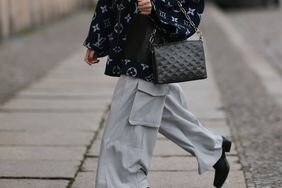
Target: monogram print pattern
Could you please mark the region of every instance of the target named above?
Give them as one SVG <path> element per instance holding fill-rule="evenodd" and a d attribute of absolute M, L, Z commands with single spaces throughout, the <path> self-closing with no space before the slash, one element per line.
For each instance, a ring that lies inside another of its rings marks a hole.
<path fill-rule="evenodd" d="M 153 74 L 152 65 L 144 63 L 135 62 L 132 60 L 123 58 L 123 49 L 126 42 L 126 32 L 127 28 L 134 16 L 139 13 L 137 1 L 133 0 L 98 0 L 90 25 L 88 35 L 83 44 L 87 48 L 94 50 L 97 56 L 100 57 L 108 56 L 105 69 L 105 74 L 111 76 L 117 77 L 123 74 L 134 77 L 138 77 L 150 82 L 154 81 Z M 152 12 L 150 16 L 154 19 L 156 23 L 160 25 L 164 33 L 173 40 L 184 39 L 189 37 L 195 33 L 194 29 L 179 10 L 176 0 L 151 0 L 152 4 Z M 180 0 L 187 13 L 196 25 L 199 25 L 204 9 L 204 0 L 194 1 L 196 0 Z M 117 14 L 119 9 L 121 11 L 120 24 L 117 22 L 118 17 Z"/>

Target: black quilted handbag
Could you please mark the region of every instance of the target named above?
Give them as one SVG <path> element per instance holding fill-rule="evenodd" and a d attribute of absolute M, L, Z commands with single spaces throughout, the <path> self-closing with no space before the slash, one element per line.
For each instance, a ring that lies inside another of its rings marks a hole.
<path fill-rule="evenodd" d="M 152 65 L 153 70 L 154 84 L 160 84 L 181 82 L 195 80 L 203 79 L 207 78 L 204 49 L 202 37 L 197 40 L 190 40 L 172 41 L 161 35 L 163 29 L 149 17 L 144 15 L 137 15 L 133 20 L 127 31 L 127 40 L 124 53 L 124 58 L 134 59 L 136 62 Z M 178 5 L 181 11 L 194 29 L 199 33 L 198 29 L 193 22 L 182 6 L 181 2 L 177 0 Z"/>
<path fill-rule="evenodd" d="M 205 59 L 204 47 L 203 43 L 202 36 L 197 40 L 184 40 L 172 42 L 159 43 L 154 43 L 154 37 L 156 33 L 156 29 L 155 28 L 150 38 L 152 54 L 152 62 L 154 78 L 154 83 L 159 84 L 171 83 L 198 80 L 207 78 L 207 73 Z M 192 20 L 186 12 L 181 3 L 177 0 L 178 5 L 181 11 L 185 16 L 195 30 L 199 33 L 198 29 L 195 25 Z"/>

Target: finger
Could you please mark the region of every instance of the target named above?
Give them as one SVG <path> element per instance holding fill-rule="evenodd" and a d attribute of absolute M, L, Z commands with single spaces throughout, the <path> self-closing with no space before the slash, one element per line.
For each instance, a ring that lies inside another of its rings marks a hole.
<path fill-rule="evenodd" d="M 151 12 L 152 8 L 150 7 L 148 8 L 143 8 L 139 10 L 142 12 Z"/>
<path fill-rule="evenodd" d="M 90 51 L 89 56 L 89 63 L 92 64 L 93 64 L 94 60 L 95 62 L 95 56 L 94 58 L 95 52 L 93 51 L 94 50 Z"/>
<path fill-rule="evenodd" d="M 138 7 L 150 7 L 151 5 L 151 3 L 150 2 L 146 2 L 144 3 L 138 3 Z"/>
<path fill-rule="evenodd" d="M 138 8 L 141 9 L 139 8 L 143 9 L 141 8 L 147 8 L 152 6 L 151 3 L 146 3 L 142 4 L 138 4 Z"/>
<path fill-rule="evenodd" d="M 141 11 L 140 14 L 144 15 L 148 15 L 151 14 L 151 11 Z"/>
<path fill-rule="evenodd" d="M 100 62 L 100 60 L 95 60 L 97 61 L 93 61 L 92 64 L 96 64 Z"/>
<path fill-rule="evenodd" d="M 88 52 L 86 59 L 87 59 L 87 63 L 90 65 L 92 65 L 93 64 L 94 52 L 95 54 L 94 50 L 89 49 Z"/>
<path fill-rule="evenodd" d="M 101 60 L 98 60 L 96 52 L 94 55 L 94 59 L 95 63 L 97 63 Z"/>
<path fill-rule="evenodd" d="M 94 57 L 94 51 L 92 49 L 89 53 L 89 60 L 92 61 Z"/>
<path fill-rule="evenodd" d="M 145 6 L 140 6 L 138 7 L 141 11 L 151 9 L 153 7 L 149 5 L 143 5 Z"/>
<path fill-rule="evenodd" d="M 151 9 L 153 7 L 148 7 L 144 6 L 146 7 L 139 7 L 139 10 L 142 11 L 147 11 Z"/>
<path fill-rule="evenodd" d="M 87 50 L 84 58 L 84 61 L 89 64 L 89 58 L 88 60 L 89 54 L 89 52 L 91 51 Z"/>
<path fill-rule="evenodd" d="M 151 4 L 151 1 L 143 0 L 138 0 L 138 5 Z"/>
<path fill-rule="evenodd" d="M 140 12 L 141 15 L 150 15 L 150 13 L 148 12 Z"/>
<path fill-rule="evenodd" d="M 98 58 L 97 60 L 97 56 L 95 52 L 96 51 L 92 51 L 91 53 L 90 51 L 90 62 L 91 64 L 95 64 L 99 62 Z"/>

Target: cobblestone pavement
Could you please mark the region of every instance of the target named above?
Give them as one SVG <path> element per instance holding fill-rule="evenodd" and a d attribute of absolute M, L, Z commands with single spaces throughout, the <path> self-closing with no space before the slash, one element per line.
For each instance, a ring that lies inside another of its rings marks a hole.
<path fill-rule="evenodd" d="M 282 26 L 281 22 L 282 14 L 282 6 L 278 8 L 258 9 L 247 9 L 228 11 L 225 12 L 228 17 L 236 27 L 238 31 L 242 34 L 247 41 L 251 43 L 254 48 L 264 55 L 264 57 L 278 69 L 282 76 L 282 49 L 281 51 L 282 45 Z"/>
<path fill-rule="evenodd" d="M 262 79 L 254 69 L 254 66 L 250 66 L 246 60 L 252 58 L 246 58 L 249 52 L 244 52 L 230 41 L 229 35 L 228 31 L 217 15 L 218 9 L 211 8 L 206 11 L 206 18 L 203 25 L 203 29 L 206 37 L 207 48 L 210 49 L 209 57 L 216 74 L 216 79 L 221 92 L 224 109 L 227 113 L 238 149 L 241 161 L 247 182 L 248 187 L 264 187 L 281 188 L 282 184 L 282 160 L 282 125 L 282 108 L 270 94 L 266 88 L 262 83 Z M 253 34 L 253 35 L 261 29 L 259 26 Z M 226 14 L 220 15 L 226 19 Z M 258 17 L 257 22 L 262 23 Z M 281 85 L 276 89 L 282 89 Z M 248 24 L 254 24 L 249 21 Z M 251 62 L 255 65 L 256 62 Z"/>

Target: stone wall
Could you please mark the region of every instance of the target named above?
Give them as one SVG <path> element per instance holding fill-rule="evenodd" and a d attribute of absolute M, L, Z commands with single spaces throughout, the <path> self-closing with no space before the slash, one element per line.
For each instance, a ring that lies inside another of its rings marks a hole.
<path fill-rule="evenodd" d="M 85 7 L 90 4 L 94 0 L 0 0 L 0 38 L 6 38 L 15 33 L 27 30 L 34 27 L 34 26 L 42 24 L 67 14 L 77 9 Z"/>

